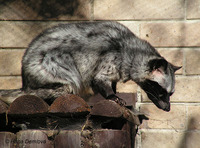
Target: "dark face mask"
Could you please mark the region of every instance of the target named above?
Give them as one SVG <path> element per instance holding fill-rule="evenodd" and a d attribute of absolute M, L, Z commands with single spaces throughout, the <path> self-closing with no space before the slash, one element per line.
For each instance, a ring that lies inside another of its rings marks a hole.
<path fill-rule="evenodd" d="M 144 90 L 151 101 L 159 108 L 165 111 L 170 111 L 170 96 L 174 93 L 169 93 L 164 89 L 156 82 L 149 80 L 145 80 L 145 81 L 139 84 L 143 90 Z"/>

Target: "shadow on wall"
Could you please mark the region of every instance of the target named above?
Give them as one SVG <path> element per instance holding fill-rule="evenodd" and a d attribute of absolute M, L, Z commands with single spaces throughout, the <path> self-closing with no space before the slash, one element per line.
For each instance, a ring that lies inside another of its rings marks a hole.
<path fill-rule="evenodd" d="M 14 11 L 11 13 L 16 13 L 14 14 L 19 16 L 19 18 L 20 18 L 28 20 L 32 20 L 36 19 L 42 20 L 53 19 L 57 19 L 61 16 L 67 16 L 67 17 L 69 21 L 70 17 L 75 16 L 78 18 L 84 19 L 85 18 L 84 13 L 84 11 L 80 10 L 80 0 L 46 0 L 48 1 L 42 0 L 38 0 L 37 2 L 34 0 L 28 0 L 30 1 L 24 0 L 2 0 L 1 4 L 0 2 L 0 8 L 2 9 L 2 13 L 5 9 L 7 11 L 9 8 L 10 10 L 9 11 Z M 20 13 L 20 10 L 22 12 L 24 12 L 22 13 Z M 4 19 L 8 19 L 10 18 L 6 18 Z M 28 13 L 24 13 L 25 12 L 27 12 Z"/>
<path fill-rule="evenodd" d="M 196 122 L 196 121 L 195 117 L 191 117 L 188 123 L 188 125 L 186 131 L 185 130 L 184 135 L 180 143 L 180 146 L 177 148 L 196 148 L 200 146 L 196 144 L 199 143 L 196 141 L 200 141 L 199 140 L 200 133 L 196 131 L 192 130 L 193 129 L 195 128 L 193 127 Z"/>
<path fill-rule="evenodd" d="M 38 5 L 34 6 L 40 11 L 38 11 L 39 13 L 38 14 L 44 18 L 55 18 L 62 14 L 63 15 L 65 15 L 74 16 L 77 10 L 79 5 L 80 5 L 78 0 L 50 0 L 46 1 L 42 0 L 41 3 L 41 4 L 38 8 Z M 33 0 L 33 2 L 29 4 L 31 6 L 34 2 Z M 79 17 L 84 17 L 83 15 Z M 80 13 L 79 15 L 81 15 Z"/>
<path fill-rule="evenodd" d="M 90 11 L 89 9 L 88 0 L 36 0 L 38 1 L 32 0 L 0 0 L 0 20 L 21 20 L 19 21 L 1 21 L 2 29 L 0 31 L 0 35 L 2 32 L 4 38 L 0 37 L 4 42 L 0 42 L 0 47 L 11 48 L 26 48 L 33 38 L 41 32 L 47 28 L 48 28 L 64 22 L 58 21 L 37 21 L 40 20 L 89 20 L 90 17 L 88 12 Z M 24 20 L 30 20 L 28 21 L 22 21 Z"/>

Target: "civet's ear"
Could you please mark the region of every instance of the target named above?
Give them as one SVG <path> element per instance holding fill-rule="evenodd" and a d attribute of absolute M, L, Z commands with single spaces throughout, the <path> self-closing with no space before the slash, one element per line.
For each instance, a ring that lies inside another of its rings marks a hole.
<path fill-rule="evenodd" d="M 176 66 L 172 65 L 173 70 L 176 71 L 182 68 L 182 66 Z"/>
<path fill-rule="evenodd" d="M 161 72 L 165 73 L 166 70 L 168 66 L 168 62 L 164 59 L 154 59 L 150 61 L 149 62 L 149 66 L 151 71 L 158 70 Z"/>

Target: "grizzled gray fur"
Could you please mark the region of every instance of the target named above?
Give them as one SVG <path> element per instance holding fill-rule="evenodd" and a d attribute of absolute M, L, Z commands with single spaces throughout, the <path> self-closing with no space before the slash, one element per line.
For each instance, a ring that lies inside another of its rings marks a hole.
<path fill-rule="evenodd" d="M 116 85 L 118 81 L 125 82 L 129 80 L 135 81 L 146 92 L 148 96 L 154 103 L 158 107 L 166 111 L 170 111 L 170 103 L 169 98 L 174 91 L 174 73 L 178 68 L 169 63 L 147 42 L 138 38 L 126 27 L 116 22 L 86 22 L 82 23 L 76 23 L 62 24 L 46 30 L 34 39 L 29 46 L 24 55 L 22 63 L 22 72 L 23 86 L 21 90 L 16 90 L 10 91 L 10 93 L 19 93 L 21 91 L 21 94 L 34 94 L 45 99 L 50 99 L 55 98 L 66 93 L 70 93 L 77 94 L 81 96 L 86 96 L 90 87 L 95 93 L 97 92 L 107 99 L 112 99 L 122 104 L 124 103 L 122 99 L 119 98 L 115 95 L 116 91 Z M 2 92 L 2 96 L 6 96 L 3 92 Z"/>

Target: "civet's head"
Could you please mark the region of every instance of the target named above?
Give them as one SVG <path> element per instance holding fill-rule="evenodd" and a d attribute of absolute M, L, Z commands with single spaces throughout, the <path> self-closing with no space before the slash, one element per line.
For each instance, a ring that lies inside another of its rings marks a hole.
<path fill-rule="evenodd" d="M 182 67 L 177 67 L 168 62 L 163 58 L 158 58 L 160 59 L 154 59 L 149 61 L 148 65 L 149 69 L 149 74 L 147 78 L 142 82 L 138 83 L 141 87 L 146 93 L 150 100 L 159 108 L 165 111 L 170 111 L 170 96 L 174 93 L 175 81 L 175 71 L 176 71 Z"/>

